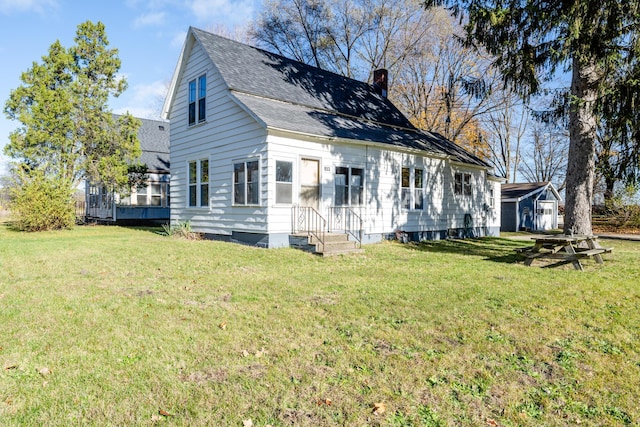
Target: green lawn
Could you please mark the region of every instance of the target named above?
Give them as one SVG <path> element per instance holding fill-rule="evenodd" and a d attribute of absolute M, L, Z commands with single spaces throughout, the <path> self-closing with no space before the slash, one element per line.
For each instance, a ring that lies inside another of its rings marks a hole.
<path fill-rule="evenodd" d="M 640 242 L 609 241 L 603 244 L 615 247 L 602 266 L 588 260 L 583 273 L 568 267 L 548 269 L 518 265 L 512 249 L 524 243 L 503 238 L 407 245 L 388 243 L 366 246 L 364 254 L 325 259 L 292 249 L 265 250 L 221 242 L 176 240 L 153 231 L 110 227 L 80 227 L 71 231 L 25 234 L 0 226 L 0 425 L 189 425 L 241 426 L 251 419 L 254 426 L 375 426 L 508 426 L 639 425 L 640 417 Z"/>

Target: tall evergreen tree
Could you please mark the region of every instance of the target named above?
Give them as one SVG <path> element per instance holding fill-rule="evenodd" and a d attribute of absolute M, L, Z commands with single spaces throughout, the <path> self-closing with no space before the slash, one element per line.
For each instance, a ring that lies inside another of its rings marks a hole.
<path fill-rule="evenodd" d="M 87 21 L 78 26 L 74 46 L 66 50 L 58 40 L 51 45 L 47 54 L 40 63 L 34 62 L 31 68 L 21 75 L 22 84 L 11 92 L 4 109 L 7 117 L 21 122 L 21 126 L 10 134 L 10 142 L 5 148 L 5 153 L 14 159 L 13 169 L 22 184 L 37 178 L 56 182 L 56 188 L 68 189 L 68 195 L 84 179 L 103 183 L 113 190 L 127 185 L 129 165 L 134 163 L 141 153 L 137 133 L 139 121 L 128 114 L 116 119 L 108 108 L 109 96 L 118 97 L 126 88 L 126 81 L 117 75 L 121 64 L 117 49 L 110 49 L 104 24 Z"/>
<path fill-rule="evenodd" d="M 638 57 L 640 53 L 640 0 L 598 0 L 576 1 L 558 0 L 425 0 L 426 7 L 445 5 L 457 16 L 465 19 L 466 44 L 479 44 L 496 57 L 496 64 L 503 73 L 505 81 L 514 87 L 525 97 L 539 93 L 544 82 L 559 71 L 571 71 L 571 81 L 568 99 L 568 115 L 570 142 L 566 178 L 565 232 L 591 233 L 591 210 L 595 167 L 596 133 L 599 119 L 608 120 L 611 113 L 605 105 L 639 105 L 640 85 L 634 76 L 638 76 Z M 630 109 L 621 112 L 626 119 L 615 118 L 616 123 L 632 124 L 638 120 L 629 119 L 638 113 Z M 631 131 L 636 144 L 640 143 L 639 133 Z"/>

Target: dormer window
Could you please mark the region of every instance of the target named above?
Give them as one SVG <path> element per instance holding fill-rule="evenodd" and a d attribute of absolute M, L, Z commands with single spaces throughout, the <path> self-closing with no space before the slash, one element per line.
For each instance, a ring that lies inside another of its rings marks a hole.
<path fill-rule="evenodd" d="M 188 121 L 189 125 L 193 125 L 197 123 L 204 122 L 206 119 L 206 75 L 202 75 L 196 79 L 190 81 L 188 85 L 188 96 L 189 100 L 188 109 Z"/>

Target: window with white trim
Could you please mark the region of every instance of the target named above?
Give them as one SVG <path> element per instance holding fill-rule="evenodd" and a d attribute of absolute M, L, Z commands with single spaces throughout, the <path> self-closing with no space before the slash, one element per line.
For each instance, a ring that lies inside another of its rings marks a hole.
<path fill-rule="evenodd" d="M 259 205 L 259 164 L 258 160 L 247 160 L 249 161 L 238 162 L 234 163 L 233 181 L 234 187 L 233 200 L 233 204 L 238 205 Z"/>
<path fill-rule="evenodd" d="M 424 207 L 424 169 L 419 168 L 402 167 L 401 187 L 402 207 L 409 210 L 422 210 Z"/>
<path fill-rule="evenodd" d="M 424 173 L 423 169 L 416 168 L 414 171 L 414 209 L 418 210 L 422 210 L 424 207 Z"/>
<path fill-rule="evenodd" d="M 188 82 L 188 98 L 189 102 L 188 107 L 188 121 L 189 125 L 193 125 L 202 122 L 206 120 L 206 75 L 203 75 Z"/>
<path fill-rule="evenodd" d="M 188 185 L 189 189 L 188 194 L 188 207 L 204 207 L 209 205 L 209 161 L 206 159 L 196 161 L 190 161 L 188 169 Z"/>
<path fill-rule="evenodd" d="M 405 209 L 411 209 L 412 206 L 411 201 L 411 183 L 410 168 L 404 167 L 402 169 L 402 176 L 401 181 L 402 189 L 401 193 L 402 201 L 402 207 Z"/>
<path fill-rule="evenodd" d="M 466 173 L 456 172 L 454 178 L 455 182 L 454 183 L 454 194 L 457 195 L 471 196 L 472 194 L 471 177 L 471 173 Z"/>
<path fill-rule="evenodd" d="M 165 207 L 169 206 L 168 193 L 168 184 L 161 182 L 149 182 L 133 188 L 132 189 L 131 194 L 121 197 L 118 203 L 119 206 L 150 206 Z"/>
<path fill-rule="evenodd" d="M 364 170 L 360 168 L 347 167 L 341 166 L 335 168 L 334 182 L 335 190 L 335 206 L 358 206 L 362 205 L 363 199 L 363 186 Z"/>
<path fill-rule="evenodd" d="M 148 201 L 148 186 L 144 185 L 136 187 L 136 204 L 139 206 L 145 206 L 149 204 Z"/>
<path fill-rule="evenodd" d="M 277 161 L 276 162 L 276 204 L 292 204 L 292 193 L 293 185 L 292 181 L 293 171 L 293 163 L 289 161 Z"/>

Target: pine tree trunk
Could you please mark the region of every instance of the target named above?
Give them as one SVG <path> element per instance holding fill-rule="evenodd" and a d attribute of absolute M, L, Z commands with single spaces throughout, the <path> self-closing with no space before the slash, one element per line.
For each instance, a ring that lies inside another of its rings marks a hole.
<path fill-rule="evenodd" d="M 593 187 L 595 167 L 596 117 L 594 113 L 594 107 L 597 97 L 596 84 L 600 77 L 598 67 L 590 61 L 574 58 L 571 91 L 573 98 L 569 119 L 570 142 L 566 178 L 566 192 L 564 230 L 566 234 L 574 233 L 579 234 L 592 234 L 591 214 L 593 195 Z"/>

